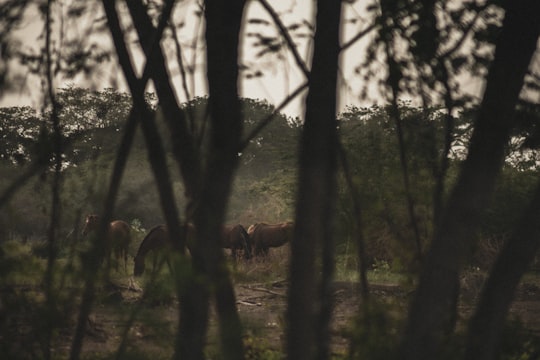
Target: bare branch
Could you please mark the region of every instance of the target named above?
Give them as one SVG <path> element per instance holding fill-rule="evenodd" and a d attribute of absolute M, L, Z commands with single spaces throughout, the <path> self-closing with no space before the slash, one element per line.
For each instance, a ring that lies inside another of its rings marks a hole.
<path fill-rule="evenodd" d="M 307 79 L 309 79 L 309 75 L 310 73 L 305 63 L 299 54 L 295 45 L 287 30 L 278 15 L 270 4 L 265 0 L 258 0 L 261 4 L 269 14 L 276 25 L 279 29 L 281 34 L 284 38 L 289 48 L 292 53 L 297 65 L 302 71 Z"/>

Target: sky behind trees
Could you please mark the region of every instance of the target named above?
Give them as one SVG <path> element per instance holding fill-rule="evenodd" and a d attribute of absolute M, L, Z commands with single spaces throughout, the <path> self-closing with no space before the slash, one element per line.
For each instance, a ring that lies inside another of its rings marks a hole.
<path fill-rule="evenodd" d="M 249 1 L 246 6 L 240 49 L 242 72 L 239 88 L 242 96 L 257 99 L 263 99 L 277 106 L 292 93 L 305 83 L 306 79 L 290 51 L 284 46 L 270 53 L 266 46 L 280 36 L 278 27 L 267 10 L 257 1 Z M 56 14 L 61 14 L 53 26 L 53 36 L 56 40 L 56 46 L 80 41 L 81 49 L 97 56 L 104 54 L 100 63 L 89 62 L 92 72 L 79 72 L 70 77 L 60 74 L 55 77 L 55 87 L 60 88 L 71 85 L 100 90 L 111 87 L 125 92 L 127 88 L 116 59 L 105 55 L 114 52 L 109 33 L 103 29 L 104 15 L 99 3 L 93 4 L 87 14 L 70 20 L 68 10 L 76 1 L 57 2 Z M 338 111 L 343 111 L 347 105 L 364 106 L 386 103 L 380 94 L 378 82 L 384 79 L 386 72 L 383 53 L 378 55 L 380 66 L 374 77 L 367 82 L 357 70 L 365 60 L 367 43 L 373 36 L 373 31 L 368 31 L 373 24 L 371 16 L 366 10 L 372 1 L 359 1 L 343 4 L 342 46 L 346 46 L 340 57 L 340 68 L 338 76 Z M 186 84 L 189 94 L 185 93 L 178 64 L 178 53 L 169 36 L 165 47 L 169 61 L 169 69 L 179 100 L 183 102 L 195 96 L 207 95 L 204 40 L 204 21 L 200 15 L 200 5 L 192 0 L 177 2 L 173 16 L 177 38 L 182 46 L 181 52 L 185 69 L 188 73 Z M 303 62 L 309 65 L 312 49 L 314 14 L 312 1 L 308 0 L 268 1 L 282 23 L 289 31 Z M 13 58 L 3 65 L 7 72 L 8 87 L 0 94 L 0 106 L 30 105 L 39 108 L 43 94 L 40 77 L 30 72 L 27 65 L 21 67 L 19 59 Z M 19 51 L 32 56 L 38 56 L 44 43 L 43 30 L 43 20 L 35 5 L 29 5 L 19 26 L 10 36 L 22 45 Z M 459 83 L 462 91 L 478 96 L 482 89 L 482 81 L 463 73 Z M 303 118 L 304 91 L 302 96 L 295 97 L 282 111 L 290 116 Z M 140 49 L 135 43 L 136 39 L 131 31 L 131 45 L 132 55 L 140 70 L 143 65 Z M 365 31 L 364 36 L 349 45 L 349 41 Z M 123 25 L 126 29 L 132 26 L 125 15 Z M 120 7 L 120 13 L 126 14 L 127 9 Z M 148 91 L 154 91 L 151 84 Z"/>

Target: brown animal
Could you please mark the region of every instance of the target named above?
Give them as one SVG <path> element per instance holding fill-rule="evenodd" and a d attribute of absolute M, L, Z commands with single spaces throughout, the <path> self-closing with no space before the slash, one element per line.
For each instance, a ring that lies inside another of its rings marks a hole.
<path fill-rule="evenodd" d="M 138 251 L 134 259 L 134 275 L 138 276 L 142 275 L 145 269 L 145 256 L 151 251 L 155 251 L 168 248 L 172 250 L 178 250 L 178 243 L 170 240 L 169 233 L 166 225 L 158 225 L 151 229 L 140 244 Z M 186 242 L 187 246 L 194 241 L 195 235 L 195 229 L 192 224 L 188 224 L 181 227 L 184 232 L 185 230 Z M 156 270 L 156 258 L 154 258 L 153 269 Z M 166 260 L 170 267 L 168 257 Z"/>
<path fill-rule="evenodd" d="M 246 260 L 251 258 L 252 254 L 251 243 L 248 233 L 242 225 L 238 224 L 236 225 L 227 225 L 223 226 L 222 233 L 222 247 L 224 248 L 231 249 L 232 256 L 236 259 L 238 256 L 238 251 L 244 251 L 244 257 Z"/>
<path fill-rule="evenodd" d="M 164 248 L 169 245 L 174 250 L 176 243 L 170 241 L 169 234 L 166 225 L 158 225 L 149 232 L 142 241 L 134 261 L 134 276 L 141 276 L 145 269 L 145 257 L 147 253 Z M 242 225 L 231 225 L 223 227 L 222 234 L 222 247 L 231 249 L 233 256 L 237 257 L 237 250 L 244 250 L 244 257 L 248 260 L 251 256 L 251 248 L 248 235 L 245 229 Z M 188 250 L 195 239 L 196 233 L 195 227 L 190 223 L 182 228 L 186 231 L 186 243 Z M 156 263 L 154 262 L 153 267 L 156 268 Z"/>
<path fill-rule="evenodd" d="M 113 250 L 117 261 L 116 266 L 116 270 L 118 270 L 118 265 L 122 257 L 124 261 L 124 269 L 127 273 L 127 257 L 129 246 L 131 242 L 131 230 L 129 225 L 125 221 L 119 220 L 115 220 L 109 224 L 107 232 L 107 240 L 106 244 L 107 248 L 105 254 L 107 261 L 110 261 L 110 255 Z M 94 214 L 86 215 L 84 227 L 82 231 L 82 235 L 85 236 L 89 233 L 98 230 L 100 219 L 98 215 Z"/>
<path fill-rule="evenodd" d="M 259 223 L 252 225 L 248 228 L 248 233 L 256 256 L 267 255 L 270 247 L 279 247 L 292 240 L 293 236 L 294 224 L 291 222 L 284 222 L 286 223 L 273 224 Z"/>

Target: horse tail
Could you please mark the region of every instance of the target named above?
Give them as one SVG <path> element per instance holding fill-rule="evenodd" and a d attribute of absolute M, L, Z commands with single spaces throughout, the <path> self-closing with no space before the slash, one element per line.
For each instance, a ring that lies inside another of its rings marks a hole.
<path fill-rule="evenodd" d="M 251 239 L 248 233 L 245 228 L 241 225 L 239 225 L 241 234 L 244 240 L 244 247 L 245 259 L 250 259 L 252 256 L 252 250 Z"/>

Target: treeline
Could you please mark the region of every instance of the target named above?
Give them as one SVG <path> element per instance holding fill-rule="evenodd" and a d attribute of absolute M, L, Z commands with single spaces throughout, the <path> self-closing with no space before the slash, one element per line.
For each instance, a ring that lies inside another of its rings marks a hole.
<path fill-rule="evenodd" d="M 363 229 L 369 261 L 385 260 L 402 270 L 414 268 L 414 263 L 428 247 L 436 212 L 437 196 L 444 198 L 456 175 L 457 167 L 464 155 L 470 129 L 470 118 L 466 113 L 454 120 L 456 125 L 448 155 L 448 169 L 440 169 L 445 143 L 444 130 L 445 114 L 437 109 L 422 109 L 402 102 L 400 109 L 402 119 L 403 143 L 400 148 L 395 124 L 385 107 L 359 108 L 351 107 L 338 116 L 339 132 L 347 168 L 340 168 L 335 228 L 339 253 L 355 247 L 358 221 L 351 195 L 356 190 L 361 205 Z M 99 212 L 103 203 L 122 130 L 131 106 L 130 95 L 112 90 L 97 92 L 71 87 L 59 92 L 62 130 L 65 136 L 64 169 L 62 173 L 62 208 L 60 237 L 65 238 L 80 228 L 85 213 Z M 294 219 L 297 180 L 298 146 L 301 121 L 274 112 L 273 106 L 263 101 L 242 99 L 245 139 L 262 122 L 267 122 L 266 127 L 249 141 L 239 154 L 240 162 L 229 203 L 227 220 L 248 225 L 259 221 L 275 222 Z M 479 234 L 479 250 L 471 263 L 481 267 L 489 265 L 530 195 L 538 172 L 531 162 L 532 153 L 518 157 L 519 149 L 509 149 L 509 161 L 498 184 L 493 204 L 487 212 Z M 3 176 L 0 189 L 4 191 L 33 164 L 51 161 L 50 133 L 45 122 L 33 109 L 26 107 L 0 108 L 2 144 L 0 157 Z M 139 224 L 145 230 L 164 221 L 160 208 L 157 189 L 149 165 L 142 136 L 138 135 L 128 161 L 117 202 L 115 217 Z M 2 229 L 1 239 L 45 239 L 49 221 L 51 166 L 43 166 L 38 175 L 28 179 L 20 190 L 11 199 L 1 215 Z M 182 106 L 199 134 L 200 142 L 206 141 L 205 126 L 208 98 L 197 98 Z M 179 200 L 179 209 L 188 206 L 182 196 L 185 190 L 181 181 L 174 177 L 173 186 Z M 156 112 L 160 111 L 152 94 L 147 94 L 147 101 Z M 166 142 L 169 160 L 172 165 L 171 144 Z M 406 162 L 402 164 L 401 151 L 405 154 Z"/>
<path fill-rule="evenodd" d="M 110 90 L 95 92 L 78 88 L 65 88 L 58 94 L 62 110 L 60 116 L 64 139 L 64 168 L 62 174 L 62 235 L 69 234 L 87 212 L 100 212 L 124 125 L 131 107 L 130 95 Z M 298 128 L 297 121 L 281 114 L 273 115 L 274 107 L 262 101 L 243 99 L 246 133 L 250 133 L 264 118 L 269 122 L 263 131 L 257 134 L 239 155 L 242 163 L 236 185 L 237 195 L 232 198 L 229 213 L 230 221 L 276 221 L 283 218 L 290 218 L 294 199 L 295 174 Z M 52 153 L 50 124 L 44 120 L 48 114 L 40 115 L 30 107 L 0 108 L 0 133 L 3 143 L 0 152 L 0 165 L 3 174 L 0 191 L 4 191 L 30 168 L 45 163 L 34 177 L 26 179 L 22 189 L 15 193 L 2 213 L 5 232 L 2 239 L 17 237 L 28 238 L 44 238 L 49 219 L 48 209 Z M 158 223 L 163 223 L 156 186 L 150 168 L 142 135 L 138 134 L 129 158 L 118 199 L 116 217 L 128 220 L 139 220 L 146 229 Z M 198 133 L 200 141 L 207 141 L 205 131 L 207 98 L 197 98 L 183 105 Z M 174 188 L 181 201 L 184 190 L 181 180 L 175 179 Z M 165 147 L 172 164 L 171 144 L 165 139 Z M 148 102 L 159 113 L 159 108 L 152 104 L 152 94 L 147 94 Z M 186 204 L 180 202 L 179 207 L 184 208 Z"/>

